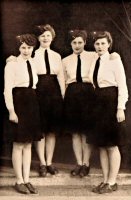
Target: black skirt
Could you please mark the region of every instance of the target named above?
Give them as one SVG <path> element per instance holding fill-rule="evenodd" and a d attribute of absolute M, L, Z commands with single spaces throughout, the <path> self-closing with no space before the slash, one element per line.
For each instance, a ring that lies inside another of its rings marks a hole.
<path fill-rule="evenodd" d="M 61 93 L 60 87 L 56 75 L 39 75 L 38 78 L 37 91 L 36 89 L 40 108 L 41 122 L 41 128 L 42 132 L 46 134 L 52 132 L 56 133 L 60 133 L 62 128 L 63 118 L 63 99 Z"/>
<path fill-rule="evenodd" d="M 125 144 L 127 140 L 126 135 L 126 125 L 125 121 L 120 123 L 117 122 L 117 117 L 116 117 L 118 101 L 118 88 L 116 87 L 107 87 L 105 88 L 99 88 L 95 90 L 95 102 L 93 110 L 94 127 L 93 127 L 92 131 L 88 132 L 87 142 L 98 146 L 108 146 L 123 145 Z"/>
<path fill-rule="evenodd" d="M 65 128 L 65 132 L 73 133 L 75 132 L 80 133 L 84 133 L 84 134 L 91 129 L 92 125 L 92 110 L 94 98 L 94 90 L 92 84 L 88 83 L 79 83 L 76 82 L 69 84 L 66 90 L 64 101 L 64 116 Z"/>
<path fill-rule="evenodd" d="M 37 97 L 36 92 L 35 90 L 31 88 L 21 87 L 17 87 L 13 89 L 13 98 L 14 108 L 16 113 L 18 117 L 18 124 L 9 121 L 9 115 L 7 120 L 5 120 L 4 127 L 4 140 L 8 142 L 28 142 L 37 141 L 41 140 L 42 136 L 40 128 L 40 119 L 39 106 Z M 7 115 L 6 118 L 7 119 Z"/>

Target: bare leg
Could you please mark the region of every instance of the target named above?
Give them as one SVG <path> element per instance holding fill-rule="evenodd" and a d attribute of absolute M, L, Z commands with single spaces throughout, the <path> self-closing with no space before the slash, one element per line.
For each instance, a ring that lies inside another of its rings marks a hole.
<path fill-rule="evenodd" d="M 112 185 L 116 183 L 116 179 L 119 171 L 120 166 L 121 158 L 119 150 L 117 146 L 112 147 L 108 148 L 109 162 L 110 169 L 108 178 L 108 182 L 111 186 Z"/>
<path fill-rule="evenodd" d="M 12 162 L 13 166 L 17 181 L 15 181 L 19 184 L 24 183 L 22 171 L 22 152 L 24 144 L 20 143 L 18 143 L 14 142 L 13 145 L 12 158 Z"/>
<path fill-rule="evenodd" d="M 78 165 L 82 165 L 82 144 L 81 135 L 80 135 L 77 133 L 76 133 L 72 135 L 73 148 L 76 159 Z"/>
<path fill-rule="evenodd" d="M 51 165 L 52 163 L 53 156 L 55 147 L 56 139 L 55 133 L 50 133 L 46 135 L 46 152 L 47 166 Z"/>
<path fill-rule="evenodd" d="M 45 165 L 46 165 L 45 156 L 45 136 L 42 140 L 41 138 L 41 141 L 39 141 L 35 142 L 36 151 L 39 159 L 40 161 L 40 166 Z"/>
<path fill-rule="evenodd" d="M 27 183 L 29 182 L 30 169 L 31 161 L 31 143 L 27 143 L 24 145 L 23 152 L 23 174 L 24 182 Z"/>
<path fill-rule="evenodd" d="M 82 162 L 83 165 L 86 164 L 86 166 L 89 166 L 89 162 L 91 154 L 92 148 L 92 146 L 86 142 L 86 136 L 84 135 L 82 135 L 82 144 L 83 158 L 83 164 Z"/>
<path fill-rule="evenodd" d="M 108 153 L 106 149 L 107 148 L 100 148 L 100 160 L 103 174 L 104 178 L 103 182 L 106 183 L 107 183 L 109 172 L 109 162 Z"/>

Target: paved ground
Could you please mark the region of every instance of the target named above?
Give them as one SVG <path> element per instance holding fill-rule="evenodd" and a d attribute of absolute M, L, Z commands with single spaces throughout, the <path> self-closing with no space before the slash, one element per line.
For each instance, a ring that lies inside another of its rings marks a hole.
<path fill-rule="evenodd" d="M 47 197 L 55 196 L 66 197 L 64 196 L 71 197 L 88 197 L 107 196 L 105 197 L 111 196 L 115 196 L 119 198 L 120 196 L 122 197 L 127 196 L 131 197 L 131 185 L 129 185 L 119 186 L 119 190 L 109 194 L 105 194 L 103 195 L 94 193 L 91 191 L 92 187 L 90 186 L 62 186 L 56 185 L 58 186 L 38 186 L 39 195 L 32 195 L 35 196 L 40 196 Z M 20 194 L 15 191 L 14 186 L 1 186 L 0 189 L 0 196 L 24 196 L 33 196 L 31 195 L 24 195 Z M 0 198 L 1 200 L 1 197 Z"/>
<path fill-rule="evenodd" d="M 70 177 L 70 173 L 69 173 L 72 166 L 68 166 L 68 167 L 64 165 L 65 166 L 58 166 L 62 168 L 60 168 L 60 172 L 58 175 L 54 176 L 49 175 L 45 178 L 41 178 L 38 176 L 38 172 L 35 170 L 31 170 L 31 177 L 30 179 L 32 183 L 36 186 L 40 194 L 36 195 L 24 195 L 20 194 L 15 191 L 14 186 L 16 180 L 15 178 L 13 169 L 10 167 L 4 167 L 0 168 L 0 200 L 34 200 L 131 200 L 131 173 L 121 171 L 118 177 L 119 190 L 110 194 L 96 194 L 91 191 L 93 186 L 97 184 L 102 180 L 102 176 L 101 171 L 100 169 L 95 169 L 91 168 L 90 175 L 82 179 L 78 177 L 74 178 Z"/>

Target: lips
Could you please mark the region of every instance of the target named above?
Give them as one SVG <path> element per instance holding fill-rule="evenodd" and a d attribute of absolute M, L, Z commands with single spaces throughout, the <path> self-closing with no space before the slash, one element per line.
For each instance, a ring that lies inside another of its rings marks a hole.
<path fill-rule="evenodd" d="M 81 49 L 76 49 L 74 50 L 79 51 Z"/>

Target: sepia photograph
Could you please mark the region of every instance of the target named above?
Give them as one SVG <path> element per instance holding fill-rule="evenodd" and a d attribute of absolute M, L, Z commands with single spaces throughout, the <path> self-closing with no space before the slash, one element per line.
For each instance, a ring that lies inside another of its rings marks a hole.
<path fill-rule="evenodd" d="M 129 200 L 131 197 L 131 0 L 93 0 L 72 0 L 68 1 L 64 0 L 1 0 L 0 5 L 0 21 L 1 25 L 0 48 L 0 61 L 1 65 L 0 70 L 0 199 L 3 200 L 31 200 L 118 200 Z"/>

